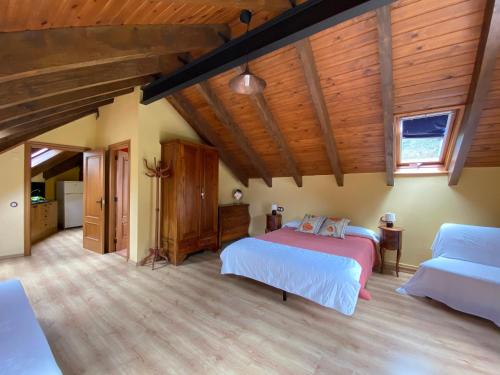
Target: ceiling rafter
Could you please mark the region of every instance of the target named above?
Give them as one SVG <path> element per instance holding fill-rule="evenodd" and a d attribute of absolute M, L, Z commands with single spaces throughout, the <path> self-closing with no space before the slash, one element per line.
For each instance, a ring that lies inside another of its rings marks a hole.
<path fill-rule="evenodd" d="M 201 82 L 195 86 L 212 109 L 221 123 L 232 136 L 235 142 L 247 156 L 254 167 L 268 187 L 272 187 L 272 178 L 264 162 L 251 145 L 248 139 L 229 113 L 222 102 L 211 88 L 208 82 Z"/>
<path fill-rule="evenodd" d="M 282 158 L 284 159 L 288 172 L 293 178 L 298 187 L 302 187 L 303 183 L 301 173 L 290 149 L 270 109 L 265 96 L 261 93 L 257 93 L 249 95 L 249 96 L 260 118 L 263 125 L 277 146 Z M 236 69 L 239 75 L 246 70 L 241 66 Z"/>
<path fill-rule="evenodd" d="M 394 119 L 394 91 L 392 57 L 392 37 L 391 6 L 387 5 L 376 10 L 378 37 L 378 51 L 380 68 L 381 84 L 381 89 L 380 93 L 382 101 L 383 120 L 384 128 L 385 163 L 386 175 L 386 183 L 390 186 L 394 186 L 394 127 L 393 123 Z"/>
<path fill-rule="evenodd" d="M 79 152 L 74 156 L 66 160 L 61 162 L 53 167 L 43 172 L 43 178 L 46 180 L 53 177 L 57 176 L 63 173 L 76 167 L 83 167 L 83 153 Z M 81 169 L 79 173 L 82 173 Z"/>
<path fill-rule="evenodd" d="M 46 73 L 53 73 L 91 66 L 98 64 L 109 63 L 154 56 L 182 53 L 193 50 L 211 50 L 222 44 L 221 36 L 229 36 L 229 29 L 227 25 L 197 25 L 171 24 L 169 25 L 133 25 L 88 27 L 78 28 L 64 28 L 4 33 L 0 33 L 0 83 L 15 79 L 26 78 Z"/>
<path fill-rule="evenodd" d="M 55 119 L 51 121 L 44 122 L 37 127 L 33 127 L 27 130 L 21 134 L 17 134 L 14 136 L 2 139 L 0 139 L 0 154 L 20 145 L 27 141 L 44 133 L 65 125 L 73 121 L 80 119 L 89 115 L 98 113 L 97 109 L 93 109 L 88 111 L 69 115 Z"/>
<path fill-rule="evenodd" d="M 0 109 L 0 122 L 3 122 L 50 109 L 84 100 L 89 100 L 95 97 L 105 95 L 112 95 L 123 90 L 128 90 L 147 83 L 152 80 L 152 76 L 144 76 L 110 83 L 106 83 L 99 85 L 59 94 L 43 98 L 25 102 L 15 105 Z"/>
<path fill-rule="evenodd" d="M 43 173 L 50 169 L 67 160 L 74 157 L 77 153 L 76 152 L 56 150 L 60 152 L 55 155 L 47 160 L 35 166 L 32 166 L 31 171 L 31 176 L 33 177 L 41 173 Z"/>
<path fill-rule="evenodd" d="M 342 1 L 320 0 L 310 0 L 288 10 L 239 37 L 229 41 L 223 45 L 195 60 L 171 74 L 157 80 L 143 88 L 142 103 L 147 104 L 185 88 L 207 80 L 219 74 L 276 50 L 301 40 L 321 31 L 353 18 L 381 6 L 390 4 L 393 0 L 346 0 Z"/>
<path fill-rule="evenodd" d="M 79 68 L 65 72 L 48 73 L 37 76 L 9 81 L 0 84 L 0 109 L 19 104 L 51 96 L 109 83 L 157 74 L 161 71 L 159 57 L 149 57 L 134 60 L 103 64 L 83 68 Z"/>
<path fill-rule="evenodd" d="M 10 137 L 15 136 L 31 129 L 37 128 L 41 124 L 46 121 L 53 121 L 59 118 L 63 118 L 70 115 L 97 109 L 99 107 L 113 103 L 114 99 L 112 97 L 111 99 L 101 100 L 103 101 L 92 103 L 87 105 L 62 112 L 58 113 L 54 113 L 41 119 L 28 119 L 28 121 L 19 123 L 8 128 L 0 131 L 0 141 Z"/>
<path fill-rule="evenodd" d="M 495 69 L 497 59 L 500 49 L 500 0 L 488 0 L 485 8 L 481 38 L 479 43 L 473 75 L 468 94 L 467 104 L 465 108 L 463 119 L 456 140 L 449 167 L 449 185 L 457 185 L 464 167 L 478 126 L 480 121 L 481 114 L 487 99 Z"/>
<path fill-rule="evenodd" d="M 331 122 L 326 103 L 322 90 L 320 80 L 315 61 L 310 41 L 306 38 L 295 43 L 295 47 L 298 53 L 311 99 L 323 138 L 329 162 L 338 186 L 343 186 L 344 180 L 344 176 L 341 167 L 335 137 L 332 128 Z"/>
<path fill-rule="evenodd" d="M 229 169 L 234 176 L 240 180 L 245 187 L 248 187 L 248 176 L 244 173 L 242 168 L 233 160 L 235 160 L 227 151 L 221 138 L 212 130 L 210 125 L 204 120 L 198 112 L 181 93 L 176 93 L 167 98 L 167 99 L 201 138 L 213 146 L 218 150 L 220 158 Z"/>
<path fill-rule="evenodd" d="M 107 100 L 133 92 L 133 88 L 130 88 L 113 92 L 85 99 L 40 111 L 10 120 L 6 121 L 0 122 L 0 131 L 14 127 L 25 123 L 39 120 L 58 114 L 78 109 L 83 107 L 100 105 Z"/>

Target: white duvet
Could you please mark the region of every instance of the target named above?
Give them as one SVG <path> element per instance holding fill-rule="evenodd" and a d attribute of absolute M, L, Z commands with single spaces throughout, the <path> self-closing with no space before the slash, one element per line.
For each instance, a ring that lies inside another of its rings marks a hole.
<path fill-rule="evenodd" d="M 347 315 L 353 315 L 361 286 L 359 282 L 361 271 L 361 267 L 358 262 L 350 258 L 294 247 L 253 238 L 246 238 L 229 245 L 221 254 L 222 265 L 221 274 L 233 274 L 250 278 L 291 293 L 296 294 Z"/>
<path fill-rule="evenodd" d="M 0 283 L 0 375 L 62 375 L 56 363 L 44 334 L 35 316 L 22 286 L 18 280 L 7 280 Z"/>
<path fill-rule="evenodd" d="M 460 311 L 479 316 L 493 321 L 496 325 L 500 326 L 500 228 L 483 227 L 453 224 L 444 224 L 437 234 L 432 247 L 433 258 L 422 263 L 414 276 L 397 291 L 403 294 L 432 298 Z"/>

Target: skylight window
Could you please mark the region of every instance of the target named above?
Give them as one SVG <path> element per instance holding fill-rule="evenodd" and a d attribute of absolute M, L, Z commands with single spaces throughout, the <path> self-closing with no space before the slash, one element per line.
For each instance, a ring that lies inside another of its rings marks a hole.
<path fill-rule="evenodd" d="M 396 167 L 402 169 L 417 169 L 423 167 L 437 167 L 445 171 L 455 120 L 458 109 L 453 109 L 436 112 L 410 115 L 404 115 L 396 117 Z"/>
<path fill-rule="evenodd" d="M 33 158 L 38 156 L 48 151 L 48 148 L 42 148 L 36 151 L 31 154 L 31 158 Z"/>

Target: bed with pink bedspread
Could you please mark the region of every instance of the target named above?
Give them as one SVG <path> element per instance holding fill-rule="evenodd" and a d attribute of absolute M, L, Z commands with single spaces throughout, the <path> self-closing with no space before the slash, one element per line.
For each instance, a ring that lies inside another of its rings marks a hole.
<path fill-rule="evenodd" d="M 222 265 L 221 273 L 244 276 L 314 301 L 324 306 L 335 309 L 347 315 L 353 315 L 358 298 L 371 299 L 370 293 L 366 289 L 366 283 L 372 272 L 372 268 L 379 262 L 374 239 L 364 235 L 346 235 L 345 239 L 341 239 L 299 232 L 292 228 L 285 228 L 254 238 L 245 238 L 230 245 L 221 253 Z"/>

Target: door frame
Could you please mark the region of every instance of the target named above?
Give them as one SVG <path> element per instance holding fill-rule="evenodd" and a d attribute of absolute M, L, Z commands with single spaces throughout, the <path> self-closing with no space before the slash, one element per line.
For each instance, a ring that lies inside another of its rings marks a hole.
<path fill-rule="evenodd" d="M 116 195 L 116 169 L 115 156 L 118 151 L 124 148 L 128 148 L 129 163 L 128 166 L 128 173 L 129 177 L 128 182 L 127 212 L 129 220 L 128 223 L 128 233 L 127 254 L 126 259 L 128 262 L 130 255 L 130 196 L 131 164 L 131 141 L 128 139 L 108 146 L 109 155 L 108 159 L 109 161 L 107 198 L 109 203 L 107 227 L 108 244 L 107 242 L 108 252 L 115 252 L 116 250 L 114 244 L 116 225 L 116 214 L 115 216 L 116 205 L 114 199 Z"/>
<path fill-rule="evenodd" d="M 31 256 L 31 154 L 32 148 L 46 148 L 65 151 L 80 152 L 84 152 L 91 149 L 84 147 L 67 145 L 33 141 L 29 141 L 24 143 L 24 256 Z"/>

